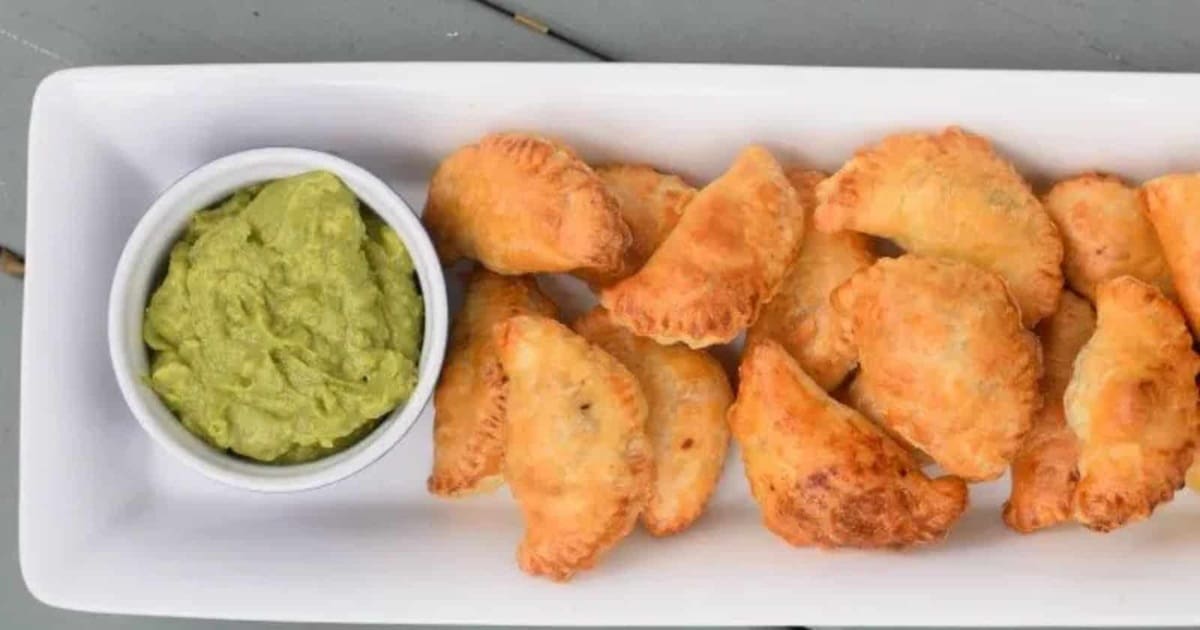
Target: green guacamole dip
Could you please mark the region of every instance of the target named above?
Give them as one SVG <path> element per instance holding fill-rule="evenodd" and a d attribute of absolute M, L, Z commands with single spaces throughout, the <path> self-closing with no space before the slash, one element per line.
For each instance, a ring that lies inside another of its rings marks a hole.
<path fill-rule="evenodd" d="M 364 212 L 352 191 L 334 175 L 319 170 L 240 190 L 215 207 L 196 213 L 180 241 L 172 248 L 166 278 L 149 299 L 142 336 L 153 353 L 148 383 L 188 430 L 214 446 L 256 460 L 284 464 L 313 460 L 349 446 L 371 431 L 381 417 L 407 399 L 415 386 L 423 326 L 423 306 L 410 256 L 397 234 L 369 211 Z"/>

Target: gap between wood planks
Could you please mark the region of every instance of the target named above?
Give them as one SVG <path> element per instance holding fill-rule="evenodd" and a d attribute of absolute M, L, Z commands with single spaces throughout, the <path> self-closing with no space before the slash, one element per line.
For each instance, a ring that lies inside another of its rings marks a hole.
<path fill-rule="evenodd" d="M 493 0 L 471 0 L 471 1 L 506 17 L 526 28 L 542 35 L 547 36 L 574 48 L 595 59 L 608 62 L 615 61 L 615 58 L 596 49 L 589 45 L 574 38 L 558 32 L 537 18 L 514 11 Z"/>
<path fill-rule="evenodd" d="M 24 277 L 25 267 L 24 259 L 17 253 L 1 245 L 0 246 L 0 272 L 13 277 L 20 278 Z"/>

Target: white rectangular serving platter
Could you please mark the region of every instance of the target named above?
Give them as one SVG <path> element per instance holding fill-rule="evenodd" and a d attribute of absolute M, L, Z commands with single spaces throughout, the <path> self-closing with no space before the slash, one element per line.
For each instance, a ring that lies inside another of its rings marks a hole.
<path fill-rule="evenodd" d="M 35 96 L 29 140 L 28 226 L 20 438 L 20 563 L 30 591 L 50 605 L 89 611 L 274 620 L 487 624 L 1002 625 L 1185 625 L 1200 621 L 1200 501 L 1186 491 L 1146 523 L 1103 536 L 1068 527 L 1022 538 L 1004 528 L 999 516 L 1008 481 L 972 487 L 971 508 L 944 543 L 906 552 L 825 551 L 790 548 L 761 527 L 738 460 L 731 460 L 709 511 L 691 531 L 660 541 L 636 532 L 599 565 L 566 586 L 524 576 L 513 559 L 522 524 L 507 492 L 460 502 L 436 501 L 424 491 L 432 444 L 429 413 L 403 442 L 375 465 L 342 483 L 307 493 L 274 497 L 231 489 L 209 481 L 153 447 L 121 400 L 107 357 L 104 313 L 114 264 L 133 226 L 159 192 L 186 172 L 219 156 L 253 147 L 289 145 L 335 152 L 377 173 L 420 209 L 427 180 L 440 156 L 490 130 L 527 129 L 563 137 L 591 160 L 648 162 L 701 183 L 719 173 L 742 144 L 763 142 L 783 159 L 833 170 L 858 146 L 891 132 L 959 124 L 987 135 L 1036 182 L 1088 169 L 1105 169 L 1137 180 L 1169 171 L 1200 168 L 1200 75 L 1172 75 L 654 65 L 390 64 L 104 68 L 63 71 L 46 79 Z"/>

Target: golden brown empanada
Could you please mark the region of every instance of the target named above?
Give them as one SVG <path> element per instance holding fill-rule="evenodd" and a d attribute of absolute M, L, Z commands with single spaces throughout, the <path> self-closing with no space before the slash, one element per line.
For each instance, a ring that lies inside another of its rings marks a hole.
<path fill-rule="evenodd" d="M 916 462 L 922 466 L 933 464 L 933 459 L 926 453 L 909 442 L 902 436 L 891 429 L 881 420 L 882 412 L 872 406 L 874 402 L 869 396 L 864 393 L 863 388 L 858 378 L 853 378 L 841 386 L 831 394 L 837 401 L 853 409 L 877 426 L 889 437 L 911 454 Z"/>
<path fill-rule="evenodd" d="M 849 229 L 892 239 L 910 253 L 963 260 L 999 274 L 1006 281 L 1021 310 L 1024 323 L 1029 327 L 1055 310 L 1063 282 L 1060 266 L 1064 251 L 1053 222 L 1016 170 L 993 151 L 988 140 L 952 126 L 938 134 L 911 133 L 889 136 L 879 144 L 859 151 L 848 163 L 817 187 L 816 229 L 827 232 Z"/>
<path fill-rule="evenodd" d="M 616 200 L 622 216 L 631 231 L 632 239 L 621 266 L 616 272 L 600 273 L 581 270 L 578 275 L 595 286 L 604 286 L 627 277 L 640 269 L 678 223 L 686 206 L 696 194 L 696 190 L 677 176 L 662 173 L 649 166 L 639 165 L 612 164 L 599 167 L 595 169 L 610 193 Z"/>
<path fill-rule="evenodd" d="M 456 317 L 451 333 L 447 357 L 434 394 L 434 455 L 433 472 L 426 485 L 432 494 L 449 497 L 492 490 L 502 483 L 505 417 L 505 389 L 493 333 L 496 324 L 518 314 L 534 314 L 554 317 L 556 312 L 555 305 L 541 293 L 532 277 L 501 276 L 478 267 L 467 282 L 464 306 Z"/>
<path fill-rule="evenodd" d="M 765 148 L 754 146 L 743 149 L 726 173 L 703 189 L 689 203 L 680 222 L 638 273 L 601 291 L 600 300 L 616 321 L 640 336 L 650 337 L 663 344 L 683 342 L 694 348 L 728 342 L 756 320 L 763 305 L 775 295 L 787 266 L 795 256 L 803 235 L 803 208 L 780 166 Z"/>
<path fill-rule="evenodd" d="M 1173 281 L 1175 292 L 1193 333 L 1200 336 L 1200 172 L 1167 175 L 1144 183 L 1141 189 L 1141 195 L 1147 215 L 1154 227 Z"/>
<path fill-rule="evenodd" d="M 1012 464 L 1012 482 L 1010 496 L 1003 509 L 1003 521 L 1015 531 L 1026 533 L 1071 520 L 1073 495 L 1078 477 L 1079 444 L 1074 432 L 1066 423 L 1063 405 L 1063 395 L 1073 372 L 1074 361 L 1079 351 L 1092 335 L 1096 320 L 1095 312 L 1087 301 L 1069 290 L 1062 293 L 1058 310 L 1038 324 L 1036 331 L 1042 343 L 1044 370 L 1041 385 L 1044 403 Z"/>
<path fill-rule="evenodd" d="M 1058 182 L 1043 198 L 1043 205 L 1058 227 L 1064 246 L 1064 268 L 1066 279 L 1072 288 L 1089 299 L 1093 299 L 1096 284 L 1123 275 L 1131 275 L 1154 285 L 1168 295 L 1173 293 L 1169 271 L 1153 226 L 1144 214 L 1143 203 L 1137 190 L 1124 184 L 1118 177 L 1089 173 Z"/>
<path fill-rule="evenodd" d="M 1038 383 L 1041 372 L 1040 349 L 1036 337 L 1022 326 L 1019 310 L 1000 276 L 959 260 L 929 258 L 910 254 L 895 259 L 882 259 L 851 277 L 833 293 L 831 301 L 839 316 L 848 318 L 847 330 L 858 353 L 860 369 L 855 384 L 884 424 L 931 457 L 947 471 L 968 480 L 988 480 L 1003 474 L 1041 404 Z"/>
<path fill-rule="evenodd" d="M 525 534 L 518 550 L 518 563 L 525 572 L 562 581 L 595 564 L 598 559 L 631 531 L 649 497 L 653 472 L 652 455 L 644 430 L 648 406 L 636 379 L 619 361 L 551 318 L 520 315 L 498 325 L 496 334 L 501 364 L 507 379 L 507 431 L 504 475 L 524 516 Z"/>
<path fill-rule="evenodd" d="M 778 293 L 763 309 L 760 316 L 747 332 L 747 345 L 768 337 L 779 343 L 797 360 L 804 371 L 825 390 L 831 390 L 844 380 L 855 364 L 855 354 L 841 330 L 829 302 L 829 293 L 857 270 L 871 265 L 875 258 L 870 248 L 869 238 L 859 233 L 847 231 L 826 234 L 807 229 L 799 254 L 788 267 Z M 815 187 L 824 177 L 823 172 L 789 168 L 786 172 L 804 209 L 809 228 L 815 203 Z"/>
<path fill-rule="evenodd" d="M 474 258 L 493 271 L 508 275 L 542 272 L 565 272 L 582 269 L 606 274 L 620 269 L 632 238 L 615 202 L 598 175 L 567 146 L 535 135 L 516 133 L 496 133 L 455 151 L 439 165 L 432 178 L 423 220 L 429 230 L 444 265 L 463 257 Z"/>
<path fill-rule="evenodd" d="M 767 528 L 791 544 L 830 547 L 900 547 L 941 539 L 968 504 L 966 485 L 959 477 L 926 478 L 913 456 L 853 410 L 838 403 L 804 373 L 785 349 L 769 339 L 749 347 L 739 369 L 740 381 L 736 402 L 729 412 L 729 422 L 742 451 L 746 474 Z"/>
<path fill-rule="evenodd" d="M 1200 461 L 1200 460 L 1193 456 L 1193 465 L 1187 470 L 1185 482 L 1187 486 L 1194 492 L 1200 492 L 1200 464 L 1196 463 Z"/>
<path fill-rule="evenodd" d="M 725 461 L 729 438 L 725 414 L 734 397 L 724 369 L 708 352 L 689 348 L 681 344 L 661 345 L 648 338 L 638 337 L 614 323 L 602 307 L 598 307 L 576 321 L 573 326 L 578 333 L 622 362 L 638 378 L 649 407 L 646 430 L 654 456 L 655 472 L 649 501 L 641 516 L 642 523 L 650 533 L 660 536 L 676 533 L 688 527 L 700 516 L 720 477 Z"/>
<path fill-rule="evenodd" d="M 1153 286 L 1127 275 L 1100 284 L 1097 290 L 1097 325 L 1094 334 L 1079 353 L 1064 399 L 1066 419 L 1080 440 L 1079 479 L 1074 495 L 1074 517 L 1087 527 L 1105 532 L 1147 518 L 1159 503 L 1169 501 L 1181 486 L 1192 459 L 1196 433 L 1198 396 L 1195 381 L 1200 361 L 1192 349 L 1192 340 L 1180 310 Z"/>

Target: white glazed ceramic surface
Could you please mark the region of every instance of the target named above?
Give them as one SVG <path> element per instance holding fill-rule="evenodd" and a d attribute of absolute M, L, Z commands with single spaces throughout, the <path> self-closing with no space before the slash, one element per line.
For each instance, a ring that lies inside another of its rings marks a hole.
<path fill-rule="evenodd" d="M 709 510 L 692 530 L 664 540 L 636 532 L 594 569 L 564 586 L 522 575 L 513 558 L 522 523 L 507 491 L 460 501 L 435 500 L 424 491 L 431 458 L 431 417 L 427 411 L 405 439 L 373 465 L 339 483 L 302 493 L 262 494 L 226 487 L 183 465 L 149 440 L 125 405 L 109 364 L 104 322 L 109 286 L 121 248 L 145 210 L 166 187 L 200 164 L 239 150 L 265 146 L 302 146 L 336 153 L 382 177 L 416 208 L 422 206 L 428 179 L 440 157 L 489 130 L 530 129 L 565 138 L 591 160 L 648 162 L 701 183 L 721 172 L 741 145 L 763 141 L 784 160 L 833 170 L 859 146 L 891 132 L 959 124 L 990 136 L 1036 183 L 1088 169 L 1105 169 L 1138 180 L 1174 170 L 1200 169 L 1194 105 L 1200 97 L 1200 76 L 1172 75 L 628 65 L 345 64 L 341 65 L 120 68 L 71 71 L 52 76 L 39 88 L 31 120 L 21 417 L 20 550 L 22 571 L 34 595 L 53 605 L 97 611 L 285 620 L 524 624 L 965 625 L 1179 625 L 1200 623 L 1200 503 L 1186 490 L 1147 522 L 1102 536 L 1069 526 L 1025 537 L 1009 532 L 999 519 L 1008 481 L 972 486 L 970 509 L 944 543 L 901 553 L 792 549 L 763 529 L 735 452 Z M 576 283 L 548 282 L 561 298 L 586 299 Z"/>
<path fill-rule="evenodd" d="M 297 148 L 263 148 L 235 153 L 201 166 L 170 186 L 143 216 L 130 237 L 117 264 L 109 300 L 108 333 L 113 370 L 127 404 L 148 434 L 184 463 L 217 480 L 242 488 L 270 492 L 307 490 L 339 480 L 374 462 L 406 434 L 430 399 L 442 363 L 448 323 L 444 276 L 432 245 L 414 212 L 386 184 L 360 167 L 327 153 Z M 314 170 L 325 170 L 337 174 L 356 195 L 399 233 L 414 261 L 426 313 L 417 385 L 409 399 L 386 417 L 376 429 L 348 449 L 313 462 L 287 466 L 260 464 L 215 450 L 185 429 L 142 379 L 148 371 L 148 354 L 142 335 L 144 309 L 172 247 L 194 213 L 249 185 Z"/>

